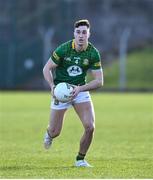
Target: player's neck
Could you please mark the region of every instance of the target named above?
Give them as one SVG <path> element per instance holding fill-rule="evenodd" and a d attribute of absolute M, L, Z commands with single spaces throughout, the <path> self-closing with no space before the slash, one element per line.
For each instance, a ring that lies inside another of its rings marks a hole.
<path fill-rule="evenodd" d="M 85 51 L 86 50 L 88 46 L 88 41 L 86 44 L 80 45 L 75 42 L 75 49 L 77 52 L 81 51 Z"/>

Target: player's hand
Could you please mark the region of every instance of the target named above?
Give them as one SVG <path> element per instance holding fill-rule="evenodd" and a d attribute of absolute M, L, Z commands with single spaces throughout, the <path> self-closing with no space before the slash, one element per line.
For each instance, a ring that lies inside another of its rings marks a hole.
<path fill-rule="evenodd" d="M 72 92 L 72 99 L 74 99 L 79 93 L 80 91 L 81 93 L 81 87 L 79 86 L 75 86 Z"/>
<path fill-rule="evenodd" d="M 59 104 L 59 102 L 54 94 L 55 85 L 50 85 L 51 89 L 51 94 L 54 100 L 54 104 L 57 105 Z"/>

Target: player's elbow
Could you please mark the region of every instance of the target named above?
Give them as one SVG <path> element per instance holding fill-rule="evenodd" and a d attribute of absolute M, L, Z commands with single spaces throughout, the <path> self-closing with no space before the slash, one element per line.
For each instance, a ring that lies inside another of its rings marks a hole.
<path fill-rule="evenodd" d="M 51 70 L 49 68 L 47 65 L 47 63 L 43 68 L 43 75 L 47 74 L 45 73 Z"/>
<path fill-rule="evenodd" d="M 103 86 L 103 79 L 99 78 L 101 79 L 97 79 L 97 87 L 99 88 Z"/>
<path fill-rule="evenodd" d="M 43 71 L 43 75 L 44 75 L 46 71 L 46 67 L 44 65 L 43 69 L 42 73 Z"/>
<path fill-rule="evenodd" d="M 104 79 L 102 77 L 101 82 L 101 86 L 105 85 L 104 84 Z"/>
<path fill-rule="evenodd" d="M 56 63 L 54 63 L 49 59 L 47 63 L 45 65 L 43 69 L 43 74 L 47 74 L 45 73 L 49 74 L 47 73 L 49 72 L 58 65 L 54 64 Z"/>

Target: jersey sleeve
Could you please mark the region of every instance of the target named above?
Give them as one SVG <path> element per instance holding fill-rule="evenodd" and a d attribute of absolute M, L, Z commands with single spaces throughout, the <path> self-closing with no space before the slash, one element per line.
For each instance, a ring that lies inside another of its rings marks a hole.
<path fill-rule="evenodd" d="M 97 51 L 99 50 L 94 50 L 91 55 L 91 60 L 90 69 L 93 70 L 97 70 L 102 68 L 101 65 L 101 57 L 99 52 Z"/>
<path fill-rule="evenodd" d="M 52 53 L 51 58 L 54 63 L 58 65 L 59 65 L 61 61 L 64 56 L 63 49 L 63 45 L 60 45 L 60 46 L 56 48 L 54 52 Z"/>

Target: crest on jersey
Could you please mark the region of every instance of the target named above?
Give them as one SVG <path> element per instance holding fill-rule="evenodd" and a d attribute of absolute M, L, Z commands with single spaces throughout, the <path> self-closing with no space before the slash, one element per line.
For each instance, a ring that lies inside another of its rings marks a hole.
<path fill-rule="evenodd" d="M 73 65 L 74 66 L 70 66 L 67 70 L 67 71 L 70 77 L 71 76 L 77 76 L 82 74 L 82 70 L 79 66 Z"/>
<path fill-rule="evenodd" d="M 88 59 L 84 59 L 83 61 L 83 65 L 89 65 L 89 60 Z"/>

